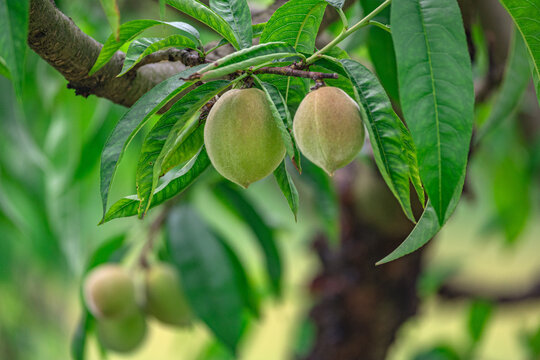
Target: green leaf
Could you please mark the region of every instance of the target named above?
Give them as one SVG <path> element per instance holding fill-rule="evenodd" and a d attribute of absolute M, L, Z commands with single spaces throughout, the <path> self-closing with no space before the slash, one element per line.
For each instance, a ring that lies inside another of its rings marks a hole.
<path fill-rule="evenodd" d="M 120 13 L 117 4 L 116 0 L 100 0 L 102 6 L 106 16 L 116 40 L 118 41 L 120 35 L 119 31 L 120 25 Z"/>
<path fill-rule="evenodd" d="M 292 135 L 292 120 L 284 99 L 276 87 L 268 83 L 262 83 L 255 75 L 253 78 L 257 83 L 259 88 L 263 90 L 269 103 L 273 117 L 280 131 L 287 153 L 297 168 L 301 171 L 300 156 L 300 152 L 293 136 Z"/>
<path fill-rule="evenodd" d="M 5 61 L 1 56 L 0 58 L 0 74 L 8 79 L 11 79 L 11 76 L 9 70 Z"/>
<path fill-rule="evenodd" d="M 411 221 L 415 221 L 411 206 L 409 181 L 410 175 L 409 162 L 402 138 L 402 128 L 401 121 L 395 113 L 385 92 L 378 80 L 369 70 L 354 60 L 345 59 L 340 61 L 347 72 L 352 83 L 355 88 L 356 98 L 363 108 L 365 124 L 371 141 L 375 161 L 387 185 L 399 202 L 404 212 Z"/>
<path fill-rule="evenodd" d="M 324 0 L 332 6 L 340 9 L 342 8 L 345 1 L 346 0 Z"/>
<path fill-rule="evenodd" d="M 161 172 L 160 176 L 162 176 L 175 167 L 185 163 L 194 157 L 204 144 L 204 126 L 201 124 L 179 144 L 169 151 L 168 155 L 166 155 L 161 166 Z"/>
<path fill-rule="evenodd" d="M 166 0 L 159 0 L 159 6 L 160 20 L 164 20 L 166 11 Z"/>
<path fill-rule="evenodd" d="M 421 178 L 440 224 L 444 223 L 452 196 L 460 196 L 460 179 L 465 172 L 473 124 L 474 92 L 470 59 L 459 6 L 455 0 L 411 0 L 392 2 L 391 17 L 392 31 L 397 63 L 401 102 L 404 115 L 416 147 Z"/>
<path fill-rule="evenodd" d="M 240 47 L 232 28 L 224 19 L 202 3 L 196 0 L 167 0 L 167 4 L 207 25 L 227 40 L 238 50 Z"/>
<path fill-rule="evenodd" d="M 403 147 L 405 153 L 407 158 L 409 170 L 409 177 L 412 184 L 417 194 L 417 196 L 422 206 L 425 207 L 425 194 L 423 186 L 421 180 L 419 172 L 416 150 L 410 133 L 403 123 L 400 121 L 401 136 L 401 140 Z"/>
<path fill-rule="evenodd" d="M 182 35 L 172 35 L 165 38 L 142 38 L 134 40 L 130 45 L 127 52 L 121 72 L 117 75 L 118 77 L 123 75 L 131 69 L 145 57 L 157 51 L 171 47 L 188 48 L 198 51 L 202 57 L 203 53 L 198 49 L 198 45 L 191 39 Z"/>
<path fill-rule="evenodd" d="M 194 158 L 181 169 L 163 182 L 155 191 L 151 203 L 150 208 L 157 206 L 169 199 L 179 194 L 189 187 L 211 164 L 205 149 L 203 147 L 198 155 Z M 116 218 L 127 217 L 132 216 L 137 214 L 140 205 L 140 201 L 136 195 L 133 195 L 122 198 L 113 204 L 102 220 L 101 224 Z"/>
<path fill-rule="evenodd" d="M 125 244 L 125 235 L 121 233 L 121 235 L 113 237 L 109 239 L 99 246 L 92 254 L 87 264 L 85 269 L 85 273 L 87 273 L 94 268 L 102 264 L 109 262 L 119 262 L 122 258 L 126 251 Z"/>
<path fill-rule="evenodd" d="M 147 121 L 154 114 L 168 102 L 183 90 L 192 85 L 192 82 L 185 82 L 182 78 L 190 76 L 202 67 L 200 66 L 187 69 L 180 73 L 173 76 L 157 85 L 139 99 L 124 115 L 119 121 L 116 126 L 104 147 L 101 158 L 100 187 L 104 214 L 106 213 L 109 191 L 118 163 L 121 159 L 123 153 L 135 135 Z"/>
<path fill-rule="evenodd" d="M 208 65 L 198 73 L 203 74 L 201 80 L 215 79 L 239 70 L 247 69 L 252 66 L 260 65 L 273 60 L 283 58 L 294 56 L 300 56 L 295 49 L 283 42 L 275 42 L 263 44 L 255 45 L 249 48 L 241 50 L 226 56 Z"/>
<path fill-rule="evenodd" d="M 525 41 L 526 46 L 533 63 L 533 73 L 535 81 L 537 97 L 540 104 L 540 20 L 540 4 L 534 0 L 500 0 L 513 19 Z"/>
<path fill-rule="evenodd" d="M 299 197 L 298 192 L 286 168 L 285 161 L 283 161 L 273 173 L 280 188 L 285 197 L 294 216 L 296 222 L 297 220 L 298 207 L 299 201 Z"/>
<path fill-rule="evenodd" d="M 139 158 L 136 175 L 137 193 L 140 200 L 139 217 L 141 218 L 145 215 L 149 208 L 153 194 L 158 184 L 159 177 L 162 172 L 161 165 L 168 151 L 175 148 L 174 144 L 181 144 L 196 128 L 199 124 L 199 116 L 198 111 L 210 100 L 229 86 L 231 82 L 225 80 L 206 83 L 190 91 L 177 101 L 156 123 L 147 135 L 144 141 Z"/>
<path fill-rule="evenodd" d="M 265 22 L 263 23 L 261 23 L 252 25 L 252 34 L 253 38 L 256 38 L 261 36 L 264 30 L 267 23 Z"/>
<path fill-rule="evenodd" d="M 415 251 L 424 245 L 436 235 L 451 215 L 458 203 L 459 199 L 459 195 L 465 179 L 465 173 L 463 173 L 456 190 L 455 196 L 453 196 L 448 208 L 447 215 L 442 224 L 440 224 L 435 210 L 431 204 L 429 199 L 423 213 L 413 230 L 405 240 L 392 252 L 384 258 L 376 263 L 376 265 L 381 265 L 402 257 Z"/>
<path fill-rule="evenodd" d="M 503 81 L 501 85 L 488 118 L 485 123 L 479 130 L 476 135 L 476 142 L 478 143 L 487 135 L 511 116 L 518 106 L 528 86 L 531 76 L 527 50 L 522 37 L 518 31 L 514 31 L 514 34 Z"/>
<path fill-rule="evenodd" d="M 173 27 L 183 35 L 189 38 L 196 43 L 200 43 L 198 31 L 190 25 L 182 22 L 167 22 L 156 20 L 134 20 L 129 22 L 122 24 L 119 29 L 118 41 L 114 35 L 114 34 L 110 36 L 104 45 L 95 63 L 89 72 L 89 75 L 92 75 L 105 65 L 124 44 L 133 39 L 143 31 L 151 27 L 159 25 L 167 25 Z"/>
<path fill-rule="evenodd" d="M 241 286 L 238 282 L 234 269 L 227 255 L 219 241 L 214 235 L 196 212 L 188 206 L 183 206 L 174 209 L 169 216 L 166 225 L 167 233 L 166 240 L 173 264 L 177 267 L 181 275 L 183 287 L 190 304 L 196 313 L 208 326 L 216 336 L 222 342 L 234 353 L 243 331 L 243 319 L 244 301 Z"/>
<path fill-rule="evenodd" d="M 19 97 L 22 95 L 22 85 L 24 70 L 26 47 L 28 28 L 29 0 L 0 0 L 0 57 L 4 59 L 14 85 L 15 90 Z"/>
<path fill-rule="evenodd" d="M 309 54 L 313 53 L 317 34 L 327 3 L 322 0 L 291 0 L 277 9 L 267 23 L 260 40 L 263 43 L 282 41 L 286 42 L 292 46 L 299 52 Z"/>
<path fill-rule="evenodd" d="M 72 339 L 70 348 L 71 352 L 71 356 L 73 360 L 84 360 L 85 358 L 86 347 L 88 335 L 92 329 L 94 320 L 85 308 L 79 320 L 78 324 Z"/>
<path fill-rule="evenodd" d="M 241 48 L 247 48 L 252 46 L 252 40 L 253 32 L 252 34 L 251 13 L 247 1 L 248 0 L 210 0 L 209 4 L 212 10 L 216 12 L 216 14 L 222 17 L 230 26 L 235 35 L 238 42 Z"/>
<path fill-rule="evenodd" d="M 262 81 L 266 83 L 270 83 L 276 87 L 279 91 L 283 95 L 290 113 L 294 114 L 299 105 L 309 91 L 310 87 L 308 79 L 303 78 L 279 76 L 279 75 L 260 74 L 256 76 Z M 283 66 L 290 65 L 290 61 L 289 63 L 280 63 L 279 66 Z"/>
<path fill-rule="evenodd" d="M 469 310 L 468 325 L 468 332 L 471 339 L 474 344 L 478 343 L 482 336 L 493 311 L 493 305 L 489 302 L 482 300 L 477 300 L 472 302 Z"/>
<path fill-rule="evenodd" d="M 256 237 L 265 257 L 267 271 L 270 282 L 271 288 L 276 296 L 280 296 L 282 287 L 282 264 L 281 257 L 279 253 L 273 231 L 245 197 L 230 184 L 225 182 L 217 184 L 215 189 L 215 193 L 223 202 L 227 206 L 241 218 L 251 229 Z"/>
<path fill-rule="evenodd" d="M 399 96 L 397 70 L 394 47 L 392 41 L 392 37 L 390 33 L 378 27 L 370 26 L 367 32 L 367 47 L 372 64 L 381 83 L 388 94 L 393 101 L 399 102 Z M 382 4 L 383 0 L 362 0 L 361 3 L 365 14 L 368 14 Z M 386 24 L 390 24 L 390 7 L 387 7 L 378 14 L 373 20 Z"/>

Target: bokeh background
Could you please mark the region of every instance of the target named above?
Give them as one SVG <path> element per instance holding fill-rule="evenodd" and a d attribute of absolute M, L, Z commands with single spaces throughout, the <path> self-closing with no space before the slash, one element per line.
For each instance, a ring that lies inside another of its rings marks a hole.
<path fill-rule="evenodd" d="M 124 236 L 136 245 L 143 243 L 152 214 L 144 222 L 133 218 L 115 220 L 100 227 L 99 157 L 106 138 L 126 109 L 94 96 L 84 98 L 67 89 L 65 80 L 29 49 L 22 101 L 16 100 L 10 81 L 0 76 L 0 360 L 68 359 L 70 342 L 80 314 L 79 289 L 82 274 L 93 250 L 112 237 Z M 538 359 L 540 348 L 540 243 L 538 168 L 540 157 L 540 143 L 534 129 L 540 125 L 538 104 L 532 91 L 527 91 L 518 110 L 488 136 L 471 161 L 466 191 L 452 219 L 424 252 L 422 273 L 417 288 L 420 299 L 417 313 L 401 327 L 389 352 L 389 360 L 432 359 L 454 359 L 452 352 L 467 353 L 474 346 L 474 360 Z M 215 199 L 202 181 L 190 190 L 191 199 L 204 218 L 220 233 L 227 237 L 239 253 L 263 301 L 263 316 L 251 328 L 240 349 L 239 359 L 286 359 L 306 353 L 314 340 L 315 328 L 307 316 L 316 299 L 310 293 L 310 283 L 320 269 L 320 263 L 312 246 L 314 236 L 328 219 L 313 206 L 318 194 L 301 179 L 297 179 L 301 202 L 297 224 L 272 178 L 253 184 L 246 193 L 277 232 L 279 246 L 284 258 L 285 277 L 283 298 L 279 301 L 265 297 L 264 274 L 261 255 L 250 239 L 254 234 Z M 147 340 L 138 352 L 124 357 L 110 354 L 109 358 L 206 360 L 230 358 L 200 322 L 187 329 L 169 328 L 153 322 Z M 111 31 L 98 1 L 66 0 L 55 2 L 86 33 L 103 43 Z M 144 132 L 137 136 L 121 164 L 112 192 L 113 199 L 133 193 L 135 167 Z M 122 22 L 139 18 L 160 18 L 157 1 L 120 1 Z M 476 26 L 474 38 L 478 45 L 475 73 L 480 80 L 488 72 L 489 48 L 481 30 Z M 343 45 L 353 56 L 369 65 L 364 32 L 360 32 Z M 496 91 L 477 108 L 477 122 L 484 122 L 497 99 Z M 347 11 L 352 16 L 361 17 L 361 4 L 356 4 Z M 190 21 L 169 9 L 165 18 Z M 213 34 L 201 28 L 203 42 L 215 39 Z M 90 359 L 100 359 L 96 346 L 90 346 Z M 369 150 L 365 149 L 358 162 L 369 162 Z M 264 8 L 270 2 L 251 2 L 253 8 Z M 339 30 L 338 25 L 329 27 L 323 37 Z M 162 36 L 166 29 L 151 30 Z M 450 290 L 440 292 L 441 283 Z"/>

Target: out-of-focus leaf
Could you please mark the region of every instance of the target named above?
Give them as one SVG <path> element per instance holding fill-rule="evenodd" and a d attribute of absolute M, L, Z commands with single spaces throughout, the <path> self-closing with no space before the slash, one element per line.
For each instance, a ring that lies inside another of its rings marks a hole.
<path fill-rule="evenodd" d="M 181 193 L 195 181 L 211 164 L 205 149 L 203 147 L 198 155 L 194 158 L 181 169 L 160 185 L 156 190 L 152 198 L 150 209 Z M 101 223 L 104 223 L 116 218 L 127 217 L 137 215 L 140 202 L 136 195 L 132 195 L 121 199 L 111 206 L 105 215 Z"/>
<path fill-rule="evenodd" d="M 197 356 L 195 360 L 237 360 L 234 356 L 224 348 L 224 346 L 217 341 L 211 339 L 211 342 L 206 345 Z"/>
<path fill-rule="evenodd" d="M 487 324 L 490 318 L 493 311 L 493 307 L 492 303 L 486 301 L 480 300 L 476 300 L 471 303 L 469 311 L 468 320 L 468 332 L 471 339 L 474 344 L 478 343 L 484 333 Z"/>
<path fill-rule="evenodd" d="M 294 216 L 296 222 L 297 217 L 299 201 L 299 197 L 298 192 L 286 168 L 285 161 L 283 161 L 273 173 L 280 188 L 285 197 Z"/>
<path fill-rule="evenodd" d="M 198 67 L 193 67 L 173 76 L 157 85 L 139 99 L 125 114 L 119 121 L 116 126 L 104 147 L 101 158 L 100 187 L 104 216 L 107 209 L 108 196 L 110 188 L 118 163 L 121 159 L 123 153 L 135 135 L 149 119 L 154 114 L 168 102 L 183 90 L 192 85 L 192 82 L 186 82 L 180 78 L 188 77 L 202 67 L 202 65 Z"/>
<path fill-rule="evenodd" d="M 384 30 L 374 26 L 370 26 L 368 30 L 367 39 L 367 45 L 368 51 L 377 75 L 387 93 L 394 102 L 399 102 L 399 96 L 397 70 L 394 47 L 392 41 L 391 34 Z M 369 13 L 382 4 L 383 0 L 362 0 L 361 4 L 365 14 Z M 373 20 L 386 24 L 390 24 L 390 6 L 380 12 Z"/>
<path fill-rule="evenodd" d="M 160 14 L 160 20 L 164 20 L 166 11 L 166 0 L 159 0 Z"/>
<path fill-rule="evenodd" d="M 202 52 L 198 48 L 198 44 L 191 39 L 182 35 L 175 34 L 177 35 L 172 35 L 165 38 L 141 38 L 133 41 L 130 45 L 127 52 L 121 72 L 117 75 L 118 77 L 123 75 L 131 69 L 145 57 L 157 51 L 171 47 L 188 48 L 198 51 L 202 56 Z"/>
<path fill-rule="evenodd" d="M 102 264 L 109 262 L 119 262 L 122 258 L 126 251 L 125 244 L 125 234 L 120 235 L 116 236 L 109 239 L 99 246 L 92 254 L 87 264 L 85 272 L 87 273 L 94 268 Z"/>
<path fill-rule="evenodd" d="M 251 13 L 248 5 L 247 0 L 210 0 L 209 4 L 212 10 L 216 12 L 220 16 L 229 24 L 236 37 L 237 41 L 241 48 L 246 48 L 252 46 L 252 34 Z"/>
<path fill-rule="evenodd" d="M 518 106 L 528 86 L 531 76 L 527 50 L 520 33 L 515 30 L 502 84 L 499 91 L 489 116 L 485 123 L 478 132 L 475 139 L 477 143 L 481 142 L 482 138 L 498 127 L 501 123 L 509 118 Z"/>
<path fill-rule="evenodd" d="M 447 345 L 439 345 L 429 350 L 420 352 L 420 353 L 414 356 L 413 360 L 461 360 L 461 358 L 457 351 L 451 346 Z"/>
<path fill-rule="evenodd" d="M 177 101 L 157 122 L 147 135 L 143 144 L 140 155 L 136 175 L 137 193 L 140 200 L 139 217 L 143 217 L 148 210 L 161 173 L 161 165 L 169 150 L 176 148 L 175 143 L 181 144 L 194 130 L 198 123 L 198 116 L 195 116 L 201 108 L 210 100 L 229 86 L 231 82 L 227 80 L 219 80 L 206 83 L 192 90 Z M 178 128 L 178 133 L 173 128 Z"/>
<path fill-rule="evenodd" d="M 301 172 L 300 153 L 295 140 L 292 134 L 292 120 L 284 99 L 283 97 L 277 88 L 271 84 L 262 82 L 255 76 L 253 77 L 257 84 L 264 92 L 269 103 L 273 117 L 280 131 L 287 153 L 296 166 Z"/>
<path fill-rule="evenodd" d="M 416 147 L 421 178 L 429 198 L 440 224 L 444 224 L 450 204 L 455 196 L 459 197 L 462 189 L 456 190 L 461 185 L 460 180 L 465 172 L 473 122 L 474 94 L 471 66 L 460 10 L 456 0 L 392 1 L 391 17 L 392 35 L 396 54 L 401 102 L 404 115 Z"/>
<path fill-rule="evenodd" d="M 9 70 L 5 61 L 1 56 L 0 59 L 0 75 L 5 77 L 9 79 L 11 79 L 11 76 Z"/>
<path fill-rule="evenodd" d="M 525 347 L 527 351 L 530 356 L 530 359 L 538 359 L 540 356 L 540 327 L 539 325 L 536 329 L 529 333 L 524 334 L 523 338 Z"/>
<path fill-rule="evenodd" d="M 366 123 L 372 146 L 374 157 L 380 172 L 391 191 L 398 200 L 404 212 L 411 221 L 415 221 L 411 206 L 409 180 L 410 176 L 409 163 L 402 139 L 402 129 L 401 121 L 395 113 L 387 96 L 377 79 L 369 70 L 354 60 L 345 59 L 340 61 L 347 73 L 356 91 L 356 100 L 363 107 Z"/>
<path fill-rule="evenodd" d="M 244 300 L 242 296 L 242 290 L 230 260 L 222 245 L 195 211 L 191 208 L 185 205 L 175 208 L 169 215 L 166 226 L 166 240 L 172 262 L 179 270 L 186 296 L 195 312 L 208 326 L 219 339 L 234 353 L 243 331 Z"/>
<path fill-rule="evenodd" d="M 271 288 L 276 296 L 280 296 L 282 285 L 282 261 L 276 244 L 276 240 L 274 236 L 273 231 L 265 222 L 259 213 L 255 210 L 253 206 L 245 197 L 228 183 L 222 182 L 216 186 L 215 193 L 223 202 L 223 203 L 235 213 L 250 227 L 258 241 L 258 243 L 265 256 L 265 261 Z"/>
<path fill-rule="evenodd" d="M 94 319 L 85 308 L 79 320 L 78 324 L 72 339 L 70 348 L 71 356 L 73 360 L 84 360 L 85 358 L 87 340 L 89 332 L 92 330 Z"/>
<path fill-rule="evenodd" d="M 186 14 L 207 25 L 230 42 L 236 49 L 240 48 L 234 32 L 230 25 L 219 15 L 202 3 L 196 0 L 166 0 L 169 5 Z"/>
<path fill-rule="evenodd" d="M 251 66 L 259 65 L 276 59 L 285 58 L 293 56 L 299 56 L 295 49 L 283 42 L 275 42 L 271 43 L 261 44 L 235 52 L 220 59 L 208 65 L 198 73 L 203 74 L 201 79 L 205 80 L 218 78 L 236 71 L 249 68 Z"/>
<path fill-rule="evenodd" d="M 159 25 L 167 25 L 173 27 L 183 35 L 189 38 L 196 43 L 200 43 L 198 31 L 190 25 L 182 22 L 167 22 L 156 20 L 135 20 L 122 24 L 119 29 L 118 41 L 114 34 L 110 36 L 104 45 L 95 63 L 89 72 L 89 75 L 92 75 L 105 65 L 125 43 L 133 39 L 143 31 L 151 27 Z"/>
<path fill-rule="evenodd" d="M 540 105 L 540 20 L 540 3 L 535 0 L 500 0 L 503 5 L 512 17 L 520 32 L 524 39 L 533 64 L 533 70 L 538 100 Z"/>
<path fill-rule="evenodd" d="M 119 31 L 120 25 L 120 13 L 117 4 L 116 0 L 100 0 L 102 6 L 113 33 L 115 37 L 116 41 L 119 41 L 119 37 L 120 35 Z"/>
<path fill-rule="evenodd" d="M 286 42 L 292 46 L 299 52 L 309 54 L 313 52 L 316 38 L 322 17 L 327 4 L 324 0 L 291 0 L 277 9 L 268 21 L 261 37 L 261 43 L 280 41 Z"/>
<path fill-rule="evenodd" d="M 15 90 L 19 97 L 22 95 L 22 85 L 24 70 L 28 26 L 29 0 L 0 0 L 0 57 L 4 59 L 14 85 Z"/>

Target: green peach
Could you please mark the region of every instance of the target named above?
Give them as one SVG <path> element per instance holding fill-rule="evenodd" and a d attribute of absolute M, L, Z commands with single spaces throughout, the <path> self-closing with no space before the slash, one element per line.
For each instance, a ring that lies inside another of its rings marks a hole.
<path fill-rule="evenodd" d="M 180 276 L 175 268 L 169 264 L 161 263 L 153 266 L 149 269 L 146 275 L 145 285 L 146 295 L 146 304 L 145 308 L 146 312 L 152 315 L 161 322 L 171 325 L 184 326 L 190 323 L 192 316 L 191 310 L 181 288 Z"/>
<path fill-rule="evenodd" d="M 113 351 L 124 353 L 133 351 L 140 345 L 146 336 L 147 328 L 145 317 L 140 311 L 136 311 L 131 314 L 123 318 L 117 319 L 106 319 L 98 320 L 97 325 L 97 333 L 100 343 L 106 348 Z"/>
<path fill-rule="evenodd" d="M 323 169 L 332 176 L 335 171 L 351 162 L 361 149 L 364 141 L 364 129 L 359 107 L 344 91 L 338 88 L 325 86 L 311 92 L 302 101 L 294 117 L 293 130 L 297 143 L 304 156 Z"/>
<path fill-rule="evenodd" d="M 91 313 L 97 318 L 104 319 L 120 318 L 129 314 L 137 308 L 134 285 L 132 280 L 124 269 L 120 265 L 106 264 L 97 267 L 90 271 L 85 280 L 83 290 L 85 302 Z"/>
<path fill-rule="evenodd" d="M 204 132 L 204 140 L 209 157 L 216 170 L 227 179 L 247 188 L 250 184 L 267 176 L 275 170 L 285 156 L 285 147 L 278 128 L 272 115 L 269 103 L 263 91 L 255 88 L 248 89 L 236 89 L 228 91 L 214 104 L 208 116 Z"/>

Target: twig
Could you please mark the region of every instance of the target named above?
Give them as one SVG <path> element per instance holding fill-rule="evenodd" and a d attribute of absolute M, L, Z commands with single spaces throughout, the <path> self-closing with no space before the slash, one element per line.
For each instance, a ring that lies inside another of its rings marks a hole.
<path fill-rule="evenodd" d="M 141 250 L 139 257 L 139 263 L 142 268 L 148 268 L 149 266 L 147 257 L 153 248 L 157 234 L 166 220 L 172 207 L 172 203 L 168 203 L 162 211 L 151 224 L 148 233 L 148 237 L 146 242 Z"/>
<path fill-rule="evenodd" d="M 145 57 L 130 70 L 130 72 L 135 71 L 139 68 L 146 65 L 151 64 L 158 63 L 162 61 L 176 62 L 180 62 L 187 66 L 195 66 L 204 63 L 205 59 L 195 50 L 185 49 L 170 48 L 165 50 L 158 51 L 149 55 Z"/>
<path fill-rule="evenodd" d="M 534 299 L 540 299 L 540 282 L 537 282 L 527 289 L 520 292 L 497 295 L 492 295 L 479 292 L 472 289 L 464 288 L 458 288 L 454 286 L 446 285 L 440 288 L 438 292 L 438 295 L 446 299 L 456 299 L 465 298 L 469 299 L 474 298 L 483 298 L 500 304 L 513 303 Z"/>
<path fill-rule="evenodd" d="M 324 79 L 338 79 L 338 73 L 327 73 L 308 71 L 300 70 L 287 66 L 284 67 L 264 67 L 254 71 L 253 74 L 270 74 L 288 76 L 296 77 L 307 78 L 315 80 Z"/>

